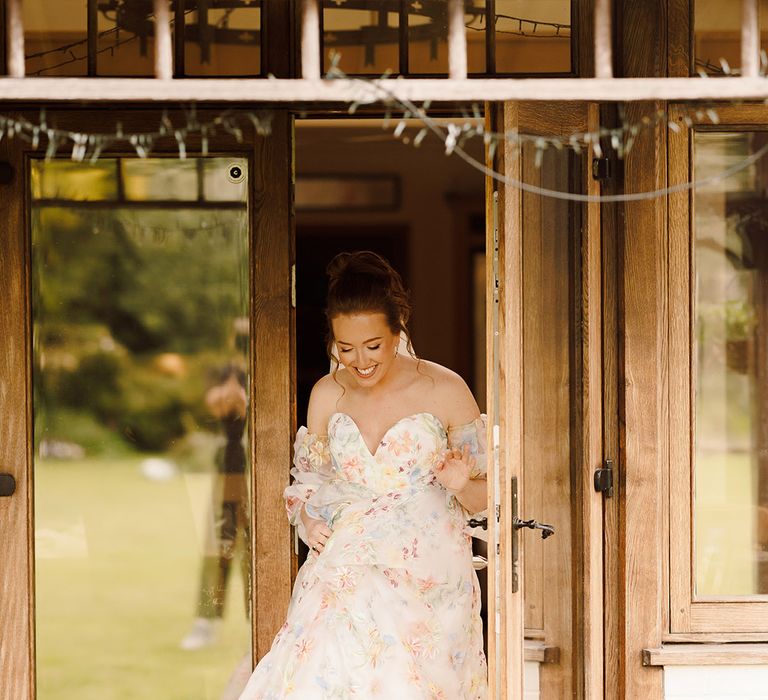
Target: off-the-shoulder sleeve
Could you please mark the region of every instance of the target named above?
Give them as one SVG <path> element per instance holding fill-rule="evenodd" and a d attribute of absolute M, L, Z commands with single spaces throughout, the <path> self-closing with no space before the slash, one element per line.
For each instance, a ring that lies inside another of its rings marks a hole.
<path fill-rule="evenodd" d="M 327 436 L 320 436 L 308 432 L 307 428 L 302 426 L 297 433 L 294 445 L 294 465 L 290 472 L 294 482 L 284 490 L 284 496 L 288 518 L 291 524 L 297 526 L 300 537 L 305 541 L 305 535 L 303 523 L 300 517 L 301 508 L 325 481 L 332 477 L 333 469 Z"/>
<path fill-rule="evenodd" d="M 462 450 L 465 445 L 469 445 L 470 453 L 476 460 L 476 464 L 471 474 L 471 478 L 484 477 L 487 473 L 487 450 L 486 443 L 487 415 L 481 414 L 478 418 L 467 424 L 448 428 L 448 448 Z"/>

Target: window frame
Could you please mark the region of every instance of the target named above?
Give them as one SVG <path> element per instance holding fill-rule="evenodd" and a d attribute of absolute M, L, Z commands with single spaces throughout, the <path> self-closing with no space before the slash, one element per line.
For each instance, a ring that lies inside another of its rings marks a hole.
<path fill-rule="evenodd" d="M 668 553 L 666 575 L 669 593 L 665 639 L 671 641 L 768 641 L 765 620 L 768 616 L 768 595 L 725 597 L 709 596 L 697 598 L 694 593 L 695 560 L 694 555 L 694 508 L 695 470 L 694 455 L 695 435 L 695 324 L 694 190 L 669 194 L 668 204 L 668 468 L 666 497 L 667 501 Z M 694 133 L 702 132 L 768 131 L 768 106 L 755 104 L 717 106 L 720 124 L 686 126 L 684 120 L 691 107 L 673 104 L 669 106 L 669 121 L 680 126 L 679 131 L 670 130 L 668 141 L 668 178 L 669 185 L 694 180 Z"/>

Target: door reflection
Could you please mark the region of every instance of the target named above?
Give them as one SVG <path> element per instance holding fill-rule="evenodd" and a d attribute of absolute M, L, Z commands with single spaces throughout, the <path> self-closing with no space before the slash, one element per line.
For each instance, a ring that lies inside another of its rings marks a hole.
<path fill-rule="evenodd" d="M 31 165 L 35 528 L 37 688 L 40 700 L 124 698 L 219 698 L 233 667 L 250 646 L 247 455 L 249 310 L 247 163 L 243 158 L 177 159 L 104 159 L 93 164 L 33 161 Z M 231 178 L 233 164 L 240 167 L 241 178 Z"/>

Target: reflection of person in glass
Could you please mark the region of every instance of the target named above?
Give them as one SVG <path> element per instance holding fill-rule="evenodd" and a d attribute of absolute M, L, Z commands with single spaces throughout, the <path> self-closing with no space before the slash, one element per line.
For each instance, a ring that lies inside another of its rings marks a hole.
<path fill-rule="evenodd" d="M 287 618 L 268 653 L 258 664 L 241 695 L 241 700 L 293 697 L 309 700 L 336 697 L 479 700 L 487 695 L 486 665 L 483 650 L 480 590 L 474 568 L 467 518 L 486 509 L 485 422 L 465 382 L 456 373 L 400 349 L 401 333 L 406 336 L 410 305 L 399 275 L 380 257 L 370 251 L 339 255 L 329 264 L 328 320 L 333 370 L 314 385 L 309 402 L 307 426 L 299 430 L 295 445 L 293 481 L 285 493 L 289 518 L 312 551 L 297 576 Z"/>
<path fill-rule="evenodd" d="M 240 562 L 246 608 L 248 612 L 250 598 L 248 582 L 250 557 L 249 548 L 248 507 L 246 476 L 246 455 L 242 442 L 242 438 L 246 423 L 247 399 L 245 388 L 245 373 L 233 365 L 228 365 L 223 371 L 219 382 L 206 393 L 205 402 L 210 414 L 220 422 L 227 442 L 218 450 L 215 460 L 217 472 L 213 490 L 213 506 L 214 510 L 213 535 L 207 543 L 203 561 L 197 615 L 191 630 L 180 644 L 181 648 L 189 650 L 201 648 L 212 643 L 215 638 L 217 622 L 223 617 L 227 586 L 233 557 L 239 539 L 243 540 L 243 552 Z"/>

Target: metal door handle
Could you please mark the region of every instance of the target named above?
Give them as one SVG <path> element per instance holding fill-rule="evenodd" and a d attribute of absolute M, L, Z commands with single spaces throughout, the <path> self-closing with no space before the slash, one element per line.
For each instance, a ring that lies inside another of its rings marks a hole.
<path fill-rule="evenodd" d="M 554 534 L 555 534 L 555 530 L 553 526 L 544 523 L 540 523 L 535 520 L 522 520 L 518 518 L 514 519 L 513 527 L 517 530 L 523 528 L 538 529 L 542 530 L 541 535 L 542 539 L 545 539 Z"/>
<path fill-rule="evenodd" d="M 14 476 L 8 473 L 0 473 L 0 497 L 8 497 L 14 494 L 16 487 L 16 482 Z"/>

